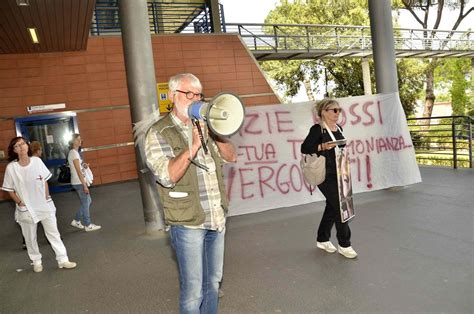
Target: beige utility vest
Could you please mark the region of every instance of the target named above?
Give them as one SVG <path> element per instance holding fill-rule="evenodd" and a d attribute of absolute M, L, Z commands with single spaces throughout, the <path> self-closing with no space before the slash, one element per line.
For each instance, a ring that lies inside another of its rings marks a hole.
<path fill-rule="evenodd" d="M 202 224 L 205 220 L 205 214 L 200 201 L 196 166 L 191 163 L 184 175 L 176 184 L 173 188 L 166 188 L 159 184 L 157 184 L 160 197 L 164 211 L 165 221 L 166 225 L 189 225 L 193 226 Z M 161 135 L 171 147 L 175 156 L 178 156 L 184 149 L 188 148 L 188 142 L 183 137 L 177 127 L 172 120 L 170 114 L 161 119 L 150 128 Z M 208 145 L 209 151 L 216 165 L 216 173 L 221 199 L 221 204 L 224 210 L 225 214 L 227 214 L 229 204 L 225 189 L 222 169 L 223 163 L 221 158 L 215 150 L 213 145 Z M 177 198 L 173 198 L 169 196 L 169 192 L 185 192 L 188 196 Z M 210 137 L 208 141 L 214 141 Z"/>

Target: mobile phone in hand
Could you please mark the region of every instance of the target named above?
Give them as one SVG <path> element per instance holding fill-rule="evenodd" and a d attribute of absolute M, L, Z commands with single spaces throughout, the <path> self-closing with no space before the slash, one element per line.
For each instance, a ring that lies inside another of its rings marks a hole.
<path fill-rule="evenodd" d="M 341 145 L 345 145 L 346 143 L 346 139 L 341 139 L 339 140 L 327 142 L 330 144 L 334 144 L 338 146 Z"/>

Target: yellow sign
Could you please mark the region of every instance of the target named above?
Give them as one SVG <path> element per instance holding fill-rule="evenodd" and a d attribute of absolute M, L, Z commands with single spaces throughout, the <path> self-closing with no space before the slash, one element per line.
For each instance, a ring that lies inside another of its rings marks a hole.
<path fill-rule="evenodd" d="M 158 83 L 157 86 L 157 93 L 160 113 L 170 112 L 172 110 L 173 106 L 173 105 L 170 99 L 168 99 L 168 92 L 169 88 L 168 87 L 168 83 Z"/>

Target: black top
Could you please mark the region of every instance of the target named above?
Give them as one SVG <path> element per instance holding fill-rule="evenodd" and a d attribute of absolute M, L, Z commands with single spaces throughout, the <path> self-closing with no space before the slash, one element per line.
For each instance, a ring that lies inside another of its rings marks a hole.
<path fill-rule="evenodd" d="M 330 135 L 325 128 L 323 128 L 318 124 L 314 124 L 310 129 L 309 133 L 305 139 L 301 146 L 301 153 L 306 154 L 312 154 L 316 153 L 318 156 L 322 154 L 326 157 L 326 173 L 336 173 L 335 150 L 333 149 L 325 151 L 318 152 L 318 148 L 319 144 L 320 144 L 332 141 L 332 139 Z M 343 134 L 339 130 L 332 132 L 336 140 L 344 139 Z M 346 145 L 339 145 L 339 147 L 343 147 Z M 338 125 L 341 130 L 342 130 L 342 127 Z M 323 131 L 321 133 L 321 128 Z"/>

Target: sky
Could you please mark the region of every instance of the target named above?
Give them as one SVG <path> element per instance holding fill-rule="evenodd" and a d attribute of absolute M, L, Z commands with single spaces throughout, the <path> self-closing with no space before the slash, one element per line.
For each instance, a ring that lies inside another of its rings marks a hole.
<path fill-rule="evenodd" d="M 280 1 L 276 0 L 220 0 L 220 2 L 224 7 L 224 12 L 227 23 L 263 23 L 268 13 L 271 9 L 275 8 Z"/>

